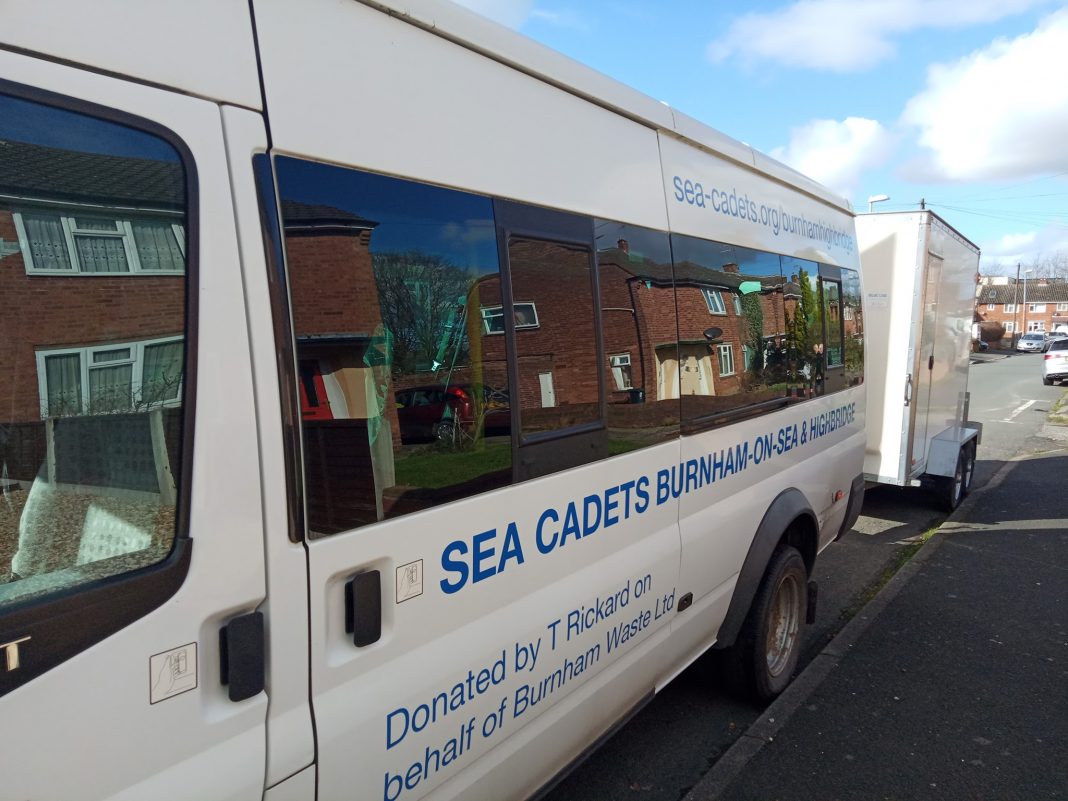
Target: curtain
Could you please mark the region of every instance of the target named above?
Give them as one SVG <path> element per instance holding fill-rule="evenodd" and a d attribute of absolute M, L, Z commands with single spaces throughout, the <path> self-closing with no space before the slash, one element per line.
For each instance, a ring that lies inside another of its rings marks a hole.
<path fill-rule="evenodd" d="M 133 371 L 133 364 L 123 364 L 110 367 L 89 368 L 89 378 L 90 414 L 100 414 L 130 410 L 132 406 L 132 395 L 131 386 Z"/>
<path fill-rule="evenodd" d="M 71 270 L 72 267 L 61 221 L 59 215 L 23 214 L 22 219 L 29 243 L 30 255 L 34 269 L 43 270 Z"/>
<path fill-rule="evenodd" d="M 47 416 L 53 417 L 79 414 L 82 410 L 82 394 L 80 360 L 80 355 L 75 353 L 45 357 L 47 398 Z"/>
<path fill-rule="evenodd" d="M 158 221 L 134 220 L 132 224 L 141 269 L 155 271 L 183 271 L 185 262 L 171 223 Z"/>
<path fill-rule="evenodd" d="M 80 234 L 75 234 L 75 245 L 79 264 L 82 272 L 130 272 L 122 237 L 116 236 L 97 237 Z"/>
<path fill-rule="evenodd" d="M 155 404 L 178 399 L 182 375 L 184 350 L 182 340 L 146 346 L 144 350 L 143 380 L 141 398 L 145 404 Z"/>

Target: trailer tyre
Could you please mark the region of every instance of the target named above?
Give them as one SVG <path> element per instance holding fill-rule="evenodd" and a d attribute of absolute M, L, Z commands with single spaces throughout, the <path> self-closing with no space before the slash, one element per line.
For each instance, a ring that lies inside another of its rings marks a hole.
<path fill-rule="evenodd" d="M 962 448 L 962 458 L 964 459 L 962 493 L 962 497 L 965 497 L 970 491 L 974 476 L 976 457 L 976 444 L 975 440 L 971 440 Z"/>
<path fill-rule="evenodd" d="M 789 684 L 799 660 L 802 636 L 802 625 L 806 618 L 808 601 L 806 565 L 799 552 L 791 546 L 780 546 L 773 554 L 735 644 L 723 654 L 724 676 L 734 691 L 757 702 L 766 703 L 778 696 Z"/>
<path fill-rule="evenodd" d="M 964 445 L 959 452 L 954 475 L 950 477 L 943 477 L 938 479 L 937 491 L 940 504 L 945 512 L 953 512 L 959 505 L 967 491 L 965 481 L 970 482 L 972 468 L 966 469 L 968 461 L 966 454 L 968 447 Z"/>

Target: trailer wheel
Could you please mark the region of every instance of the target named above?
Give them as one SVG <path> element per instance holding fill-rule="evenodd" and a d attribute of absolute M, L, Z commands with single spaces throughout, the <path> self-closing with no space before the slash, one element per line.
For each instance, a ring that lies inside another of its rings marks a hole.
<path fill-rule="evenodd" d="M 735 644 L 723 654 L 724 675 L 733 690 L 758 702 L 769 702 L 781 693 L 790 682 L 799 660 L 802 635 L 801 627 L 806 618 L 808 601 L 806 565 L 799 552 L 791 546 L 780 546 L 773 554 Z"/>
<path fill-rule="evenodd" d="M 962 457 L 964 460 L 963 472 L 962 497 L 965 497 L 970 491 L 974 476 L 976 457 L 976 444 L 975 440 L 971 440 L 962 448 Z"/>
<path fill-rule="evenodd" d="M 953 477 L 939 477 L 936 491 L 939 502 L 944 511 L 951 512 L 958 507 L 966 492 L 965 481 L 965 466 L 967 459 L 965 453 L 967 446 L 961 448 Z M 971 470 L 968 470 L 967 475 L 970 484 Z"/>

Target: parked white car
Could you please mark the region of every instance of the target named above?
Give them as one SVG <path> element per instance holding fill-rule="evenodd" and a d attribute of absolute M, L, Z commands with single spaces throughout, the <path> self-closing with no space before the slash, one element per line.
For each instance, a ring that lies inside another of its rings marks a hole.
<path fill-rule="evenodd" d="M 1068 339 L 1061 339 L 1052 342 L 1043 357 L 1042 368 L 1044 385 L 1052 385 L 1055 381 L 1068 379 Z"/>

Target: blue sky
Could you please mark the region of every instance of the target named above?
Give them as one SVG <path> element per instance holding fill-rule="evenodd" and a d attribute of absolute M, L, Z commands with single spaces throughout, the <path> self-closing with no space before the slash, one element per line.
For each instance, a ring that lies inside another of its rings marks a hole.
<path fill-rule="evenodd" d="M 1043 0 L 813 0 L 737 3 L 672 0 L 460 0 L 462 4 L 621 81 L 783 161 L 850 199 L 857 210 L 867 210 L 869 195 L 889 194 L 877 210 L 917 209 L 920 199 L 983 249 L 982 272 L 1014 272 L 1017 262 L 1068 275 L 1068 4 Z"/>

